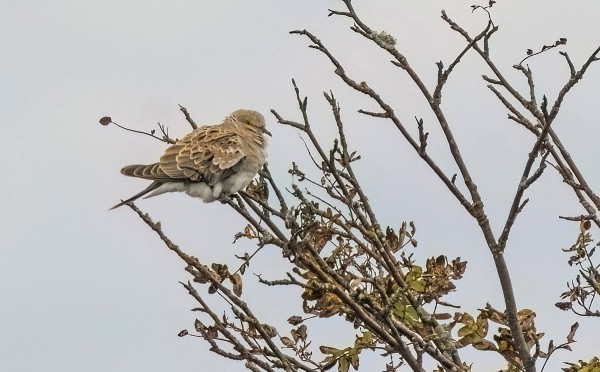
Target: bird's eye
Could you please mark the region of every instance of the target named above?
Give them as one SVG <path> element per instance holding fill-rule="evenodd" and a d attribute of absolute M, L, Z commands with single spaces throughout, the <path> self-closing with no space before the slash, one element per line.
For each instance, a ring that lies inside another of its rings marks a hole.
<path fill-rule="evenodd" d="M 252 124 L 251 120 L 247 120 L 244 122 L 248 125 L 252 125 Z"/>

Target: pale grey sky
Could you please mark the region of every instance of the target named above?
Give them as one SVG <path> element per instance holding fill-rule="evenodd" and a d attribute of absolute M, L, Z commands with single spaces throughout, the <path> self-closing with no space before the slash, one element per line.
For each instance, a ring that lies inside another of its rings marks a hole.
<path fill-rule="evenodd" d="M 165 148 L 161 142 L 97 124 L 100 117 L 110 115 L 116 122 L 142 130 L 154 129 L 159 121 L 177 138 L 190 131 L 176 104 L 185 105 L 198 123 L 215 123 L 239 107 L 257 109 L 267 117 L 273 137 L 269 149 L 269 165 L 282 186 L 291 182 L 287 170 L 293 159 L 308 164 L 301 140 L 290 128 L 277 126 L 269 111 L 272 107 L 288 118 L 299 118 L 291 83 L 293 77 L 309 100 L 313 126 L 325 138 L 330 138 L 334 129 L 322 92 L 332 89 L 340 100 L 351 143 L 364 157 L 359 170 L 382 222 L 398 227 L 403 220 L 415 220 L 420 245 L 414 254 L 421 259 L 440 254 L 469 260 L 466 276 L 451 299 L 472 313 L 489 301 L 498 308 L 503 307 L 493 265 L 476 225 L 388 123 L 359 116 L 356 109 L 375 107 L 362 96 L 345 88 L 324 56 L 307 48 L 307 40 L 287 34 L 289 30 L 306 28 L 314 32 L 334 52 L 358 81 L 364 80 L 389 98 L 406 124 L 422 116 L 431 133 L 429 151 L 449 173 L 454 173 L 448 153 L 425 103 L 403 73 L 389 64 L 389 57 L 349 30 L 349 20 L 327 17 L 327 8 L 341 8 L 337 1 L 67 1 L 4 1 L 0 2 L 0 118 L 3 128 L 0 234 L 0 292 L 0 369 L 8 371 L 176 371 L 243 370 L 243 366 L 213 355 L 200 339 L 176 337 L 181 328 L 193 329 L 194 303 L 177 281 L 188 281 L 184 266 L 130 209 L 107 211 L 110 206 L 145 187 L 146 183 L 119 175 L 122 165 L 155 161 Z M 547 333 L 543 341 L 562 341 L 573 321 L 582 323 L 573 352 L 559 354 L 551 370 L 558 370 L 561 361 L 590 358 L 598 320 L 576 318 L 553 307 L 571 274 L 560 249 L 570 245 L 577 235 L 577 226 L 556 220 L 558 215 L 582 213 L 571 193 L 550 171 L 530 190 L 531 201 L 512 233 L 507 255 L 517 292 L 519 306 L 538 310 L 537 327 Z M 490 72 L 471 54 L 449 80 L 443 104 L 461 149 L 485 199 L 489 216 L 496 230 L 502 225 L 533 139 L 506 118 L 506 112 L 487 90 L 480 76 Z M 491 42 L 492 54 L 506 72 L 522 58 L 527 48 L 537 49 L 561 37 L 568 38 L 567 50 L 578 67 L 600 43 L 600 4 L 592 0 L 575 2 L 499 0 L 492 13 L 500 29 Z M 441 9 L 475 34 L 485 22 L 484 14 L 471 14 L 469 1 L 373 1 L 356 1 L 357 10 L 374 29 L 388 31 L 430 87 L 436 79 L 436 60 L 449 61 L 465 44 L 439 17 Z M 162 222 L 165 232 L 188 252 L 208 262 L 236 263 L 233 255 L 254 250 L 251 242 L 230 243 L 244 222 L 219 202 L 207 205 L 183 195 L 170 194 L 140 202 L 140 207 Z M 597 191 L 600 186 L 599 157 L 595 138 L 600 138 L 598 94 L 600 65 L 595 65 L 567 99 L 555 127 Z M 569 74 L 562 57 L 553 51 L 530 61 L 540 92 L 553 99 Z M 275 280 L 287 268 L 277 251 L 265 248 L 250 269 Z M 339 323 L 313 331 L 332 347 L 350 345 L 352 332 Z M 246 296 L 248 303 L 263 303 L 265 298 L 281 298 L 286 291 L 255 288 L 249 275 Z M 278 325 L 285 323 L 277 302 L 258 309 L 258 313 Z M 500 367 L 502 362 L 494 357 L 478 360 L 475 370 Z M 507 72 L 521 89 L 525 85 L 518 73 Z"/>

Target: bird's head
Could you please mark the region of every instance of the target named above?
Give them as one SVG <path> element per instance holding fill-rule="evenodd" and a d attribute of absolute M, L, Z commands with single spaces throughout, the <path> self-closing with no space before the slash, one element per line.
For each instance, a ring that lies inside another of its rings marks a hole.
<path fill-rule="evenodd" d="M 244 124 L 258 129 L 264 133 L 272 136 L 270 132 L 265 128 L 266 122 L 265 124 L 265 119 L 263 115 L 256 111 L 243 109 L 235 110 L 231 115 L 235 120 Z"/>

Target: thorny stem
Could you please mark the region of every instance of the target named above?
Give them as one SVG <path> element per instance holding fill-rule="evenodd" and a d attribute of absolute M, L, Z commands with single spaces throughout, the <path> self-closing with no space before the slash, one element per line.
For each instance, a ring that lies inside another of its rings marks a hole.
<path fill-rule="evenodd" d="M 348 161 L 345 165 L 350 177 L 349 180 L 357 192 L 363 205 L 369 216 L 378 240 L 376 246 L 382 251 L 382 256 L 386 262 L 386 266 L 388 270 L 399 284 L 406 285 L 402 273 L 397 268 L 397 262 L 389 245 L 384 238 L 375 214 L 371 207 L 368 199 L 364 193 L 353 170 L 352 164 Z M 343 126 L 340 114 L 340 107 L 333 95 L 324 95 L 331 106 L 337 126 L 344 157 L 348 159 L 348 149 L 343 130 Z M 437 321 L 420 306 L 410 292 L 407 292 L 408 299 L 424 321 L 431 324 L 442 339 L 444 335 L 449 339 L 449 333 L 442 328 Z M 441 349 L 451 351 L 455 363 L 462 364 L 459 358 L 455 348 L 451 346 L 451 342 L 446 342 L 446 346 Z M 439 343 L 439 338 L 434 341 Z"/>
<path fill-rule="evenodd" d="M 484 52 L 477 44 L 473 44 L 473 48 L 482 58 L 498 79 L 497 83 L 503 87 L 527 110 L 541 123 L 545 123 L 546 119 L 542 113 L 531 100 L 527 100 L 509 83 L 490 58 L 488 53 Z M 571 72 L 571 76 L 565 85 L 561 90 L 549 113 L 548 120 L 552 122 L 556 118 L 563 100 L 566 95 L 574 85 L 580 81 L 590 65 L 599 60 L 600 46 L 590 55 L 579 71 L 575 72 L 572 63 L 568 57 L 567 59 Z M 550 127 L 549 134 L 554 144 L 558 147 L 561 154 L 570 169 L 574 174 L 582 188 L 595 205 L 597 209 L 600 209 L 600 198 L 591 189 L 570 155 L 563 146 L 554 130 Z M 470 35 L 447 16 L 445 12 L 442 12 L 442 17 L 451 27 L 451 28 L 459 33 L 469 42 L 473 40 Z M 528 78 L 530 89 L 533 89 L 533 84 Z M 558 161 L 558 157 L 553 154 L 553 157 Z"/>
<path fill-rule="evenodd" d="M 596 210 L 589 203 L 586 199 L 582 190 L 587 192 L 587 190 L 576 183 L 573 177 L 573 173 L 557 151 L 555 147 L 549 143 L 545 146 L 557 164 L 554 168 L 560 173 L 563 178 L 564 182 L 571 186 L 580 203 L 588 213 L 590 218 L 600 228 L 600 219 L 596 214 Z M 513 115 L 509 115 L 509 119 L 513 120 L 523 126 L 537 137 L 541 132 L 525 117 L 492 85 L 487 86 L 498 98 L 502 103 Z M 553 143 L 559 148 L 562 154 L 569 155 L 551 126 L 548 131 L 548 134 Z M 589 190 L 588 196 L 593 200 L 595 195 L 590 188 L 586 188 Z M 596 201 L 595 205 L 600 209 L 600 206 Z M 584 179 L 582 175 L 580 179 Z"/>
<path fill-rule="evenodd" d="M 338 126 L 338 132 L 342 149 L 342 161 L 348 173 L 348 180 L 359 196 L 361 207 L 367 212 L 367 216 L 363 216 L 362 210 L 354 207 L 355 203 L 348 201 L 347 203 L 352 206 L 354 212 L 361 222 L 357 227 L 364 237 L 376 247 L 379 253 L 376 257 L 383 257 L 386 268 L 398 284 L 406 287 L 403 275 L 397 268 L 398 264 L 383 236 L 375 215 L 371 208 L 367 198 L 359 184 L 353 171 L 345 138 L 338 105 L 332 94 L 325 94 L 325 97 L 329 102 Z M 444 346 L 438 345 L 440 350 L 450 350 L 455 368 L 462 363 L 452 343 L 449 333 L 443 329 L 431 315 L 425 312 L 411 293 L 406 292 L 407 298 L 424 321 L 432 325 L 439 337 L 434 339 L 435 343 L 444 342 Z M 331 155 L 328 159 L 323 151 L 318 151 L 323 159 L 323 163 L 330 165 L 326 170 L 332 174 L 334 178 L 339 175 Z M 299 98 L 298 87 L 294 85 L 300 108 L 305 119 L 306 101 Z M 318 150 L 319 146 L 307 123 L 301 127 L 304 132 L 310 132 L 309 137 Z M 289 125 L 290 121 L 284 120 L 274 112 L 280 123 Z M 424 348 L 431 354 L 431 348 Z M 445 361 L 437 358 L 443 365 Z"/>
<path fill-rule="evenodd" d="M 292 31 L 291 34 L 300 34 L 309 37 L 316 46 L 311 46 L 327 55 L 331 61 L 336 67 L 335 73 L 342 78 L 344 82 L 354 89 L 369 96 L 377 102 L 386 113 L 386 117 L 389 117 L 409 143 L 415 150 L 419 151 L 421 145 L 415 141 L 400 121 L 394 114 L 393 109 L 373 90 L 364 82 L 358 84 L 347 76 L 341 65 L 316 37 L 306 30 L 300 31 Z M 462 194 L 455 185 L 429 156 L 426 152 L 421 157 L 444 183 L 460 202 L 471 214 L 472 204 Z"/>
<path fill-rule="evenodd" d="M 138 214 L 138 215 L 152 230 L 156 232 L 167 247 L 173 251 L 189 265 L 193 267 L 201 273 L 204 277 L 209 279 L 212 285 L 232 303 L 244 313 L 248 318 L 256 320 L 257 318 L 251 311 L 247 304 L 222 284 L 220 280 L 205 266 L 201 264 L 198 259 L 187 255 L 163 233 L 160 223 L 154 223 L 148 214 L 144 213 L 132 203 L 126 204 Z M 263 339 L 270 349 L 284 365 L 286 371 L 294 371 L 295 369 L 281 352 L 279 348 L 275 345 L 267 333 L 263 328 L 261 324 L 256 321 L 253 325 L 261 335 Z"/>
<path fill-rule="evenodd" d="M 337 123 L 341 149 L 342 163 L 348 175 L 345 179 L 349 182 L 359 196 L 360 204 L 353 201 L 348 190 L 342 180 L 340 171 L 336 167 L 332 152 L 328 157 L 320 146 L 318 141 L 312 132 L 306 112 L 306 99 L 300 98 L 299 90 L 293 81 L 298 103 L 304 119 L 304 124 L 286 120 L 273 111 L 279 123 L 292 126 L 307 133 L 311 142 L 314 146 L 322 160 L 323 171 L 332 175 L 345 198 L 343 202 L 350 207 L 361 223 L 356 226 L 363 235 L 365 239 L 373 244 L 377 249 L 376 259 L 383 258 L 387 270 L 399 285 L 406 287 L 403 275 L 398 269 L 398 264 L 393 255 L 390 248 L 382 237 L 382 233 L 374 213 L 353 172 L 339 114 L 339 107 L 332 94 L 324 94 L 330 104 Z M 444 342 L 445 346 L 429 347 L 423 348 L 438 361 L 452 370 L 459 367 L 461 363 L 450 339 L 449 333 L 443 329 L 431 315 L 425 312 L 408 290 L 406 296 L 424 322 L 432 324 L 438 337 L 434 338 L 434 343 Z M 452 350 L 450 362 L 445 358 L 431 350 Z M 311 205 L 303 197 L 296 186 L 295 196 L 300 198 L 305 205 Z M 314 269 L 312 263 L 304 263 L 312 269 L 317 271 L 317 267 L 325 268 L 328 266 L 318 265 Z M 316 251 L 313 255 L 316 262 L 322 262 Z M 371 326 L 367 327 L 374 330 L 369 320 L 361 316 L 360 318 Z M 344 301 L 349 306 L 354 309 L 355 304 Z M 343 280 L 337 279 L 336 282 L 343 286 Z M 342 300 L 347 297 L 335 292 Z M 329 273 L 333 277 L 337 277 L 333 273 Z M 362 214 L 364 209 L 367 215 Z M 326 280 L 326 275 L 321 280 Z"/>
<path fill-rule="evenodd" d="M 417 73 L 412 68 L 408 62 L 407 58 L 396 49 L 394 45 L 383 40 L 358 17 L 351 3 L 351 0 L 343 0 L 349 12 L 349 15 L 358 26 L 351 29 L 370 40 L 393 56 L 396 60 L 392 63 L 405 70 L 426 99 L 435 115 L 445 136 L 454 160 L 460 171 L 466 186 L 471 194 L 472 200 L 474 205 L 466 209 L 475 217 L 479 217 L 475 214 L 480 214 L 477 207 L 474 210 L 475 204 L 481 204 L 481 199 L 477 191 L 477 188 L 470 175 L 461 155 L 453 134 L 440 107 L 439 102 L 435 100 Z M 411 144 L 417 150 L 417 143 L 413 140 Z M 447 179 L 441 178 L 445 183 Z M 459 198 L 462 204 L 464 202 Z M 329 52 L 325 53 L 330 56 Z M 340 72 L 343 72 L 343 68 Z"/>
<path fill-rule="evenodd" d="M 207 313 L 216 325 L 225 338 L 234 345 L 234 349 L 240 352 L 240 356 L 258 365 L 266 371 L 275 371 L 270 368 L 268 364 L 257 358 L 245 347 L 238 340 L 227 328 L 221 321 L 220 317 L 210 309 L 210 308 L 193 286 L 189 283 L 181 283 L 193 298 L 202 306 L 201 311 Z M 212 345 L 212 350 L 223 356 L 232 359 L 241 359 L 233 354 L 227 353 L 218 346 L 216 342 L 212 341 L 209 337 L 203 337 Z"/>
<path fill-rule="evenodd" d="M 473 38 L 463 29 L 449 18 L 444 11 L 441 17 L 450 25 L 452 29 L 460 33 L 487 64 L 498 80 L 490 79 L 484 76 L 485 80 L 502 86 L 528 111 L 543 125 L 542 131 L 536 134 L 538 138 L 536 145 L 540 145 L 545 138 L 546 132 L 559 149 L 561 154 L 579 181 L 579 183 L 598 208 L 600 208 L 600 200 L 587 185 L 583 177 L 566 151 L 550 126 L 557 114 L 563 99 L 566 94 L 581 78 L 590 64 L 598 59 L 597 54 L 600 53 L 600 48 L 596 49 L 588 59 L 579 72 L 575 73 L 570 59 L 566 56 L 571 72 L 571 77 L 559 94 L 549 114 L 545 109 L 541 111 L 536 106 L 533 81 L 531 77 L 531 70 L 520 65 L 514 67 L 523 72 L 527 77 L 530 90 L 530 99 L 526 100 L 519 92 L 514 89 L 491 60 L 488 51 L 487 39 L 483 50 L 476 44 L 472 44 Z M 535 362 L 529 353 L 523 338 L 515 334 L 517 324 L 510 321 L 511 329 L 517 347 L 519 354 L 523 359 L 524 368 L 528 371 L 535 371 Z M 515 210 L 515 202 L 510 212 L 499 245 L 504 249 L 510 228 L 518 210 Z M 578 188 L 572 187 L 586 210 L 595 216 L 595 212 L 590 208 Z M 531 130 L 534 125 L 526 125 L 527 121 L 521 114 L 516 114 L 517 121 Z M 502 103 L 515 115 L 516 111 L 505 99 L 501 99 Z M 550 152 L 557 162 L 561 162 L 560 156 L 550 147 Z M 514 199 L 516 203 L 524 190 L 520 185 Z M 567 181 L 567 175 L 571 172 L 566 168 L 561 167 L 563 176 Z M 510 318 L 517 320 L 516 314 L 511 314 L 507 304 L 507 312 Z M 499 98 L 501 94 L 489 86 Z M 499 265 L 498 270 L 506 266 Z"/>
<path fill-rule="evenodd" d="M 530 152 L 520 181 L 514 197 L 512 205 L 503 230 L 498 240 L 498 248 L 500 252 L 504 250 L 512 227 L 521 208 L 521 200 L 526 190 L 535 179 L 529 179 L 529 175 L 531 171 L 533 164 L 539 153 L 547 136 L 552 121 L 547 120 L 534 145 Z M 545 108 L 547 104 L 547 100 L 544 95 L 543 106 Z M 544 115 L 547 115 L 547 111 L 543 109 Z M 545 166 L 545 164 L 542 160 L 541 167 Z"/>
<path fill-rule="evenodd" d="M 280 209 L 282 214 L 285 215 L 288 213 L 289 209 L 279 187 L 276 184 L 271 174 L 267 164 L 265 164 L 262 171 L 263 172 L 265 177 L 268 181 L 271 187 L 271 189 L 275 191 L 275 193 L 280 205 Z"/>

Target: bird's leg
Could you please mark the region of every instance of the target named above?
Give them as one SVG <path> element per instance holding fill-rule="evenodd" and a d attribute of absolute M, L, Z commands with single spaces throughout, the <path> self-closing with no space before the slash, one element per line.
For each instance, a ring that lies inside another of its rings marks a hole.
<path fill-rule="evenodd" d="M 228 202 L 233 201 L 234 198 L 232 194 L 223 194 L 216 199 L 223 204 L 227 204 Z"/>

